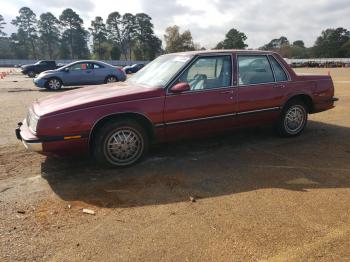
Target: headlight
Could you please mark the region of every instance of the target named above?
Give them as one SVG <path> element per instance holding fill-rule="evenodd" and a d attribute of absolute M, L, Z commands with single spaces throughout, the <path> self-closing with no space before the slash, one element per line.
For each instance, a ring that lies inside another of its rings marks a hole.
<path fill-rule="evenodd" d="M 30 108 L 28 112 L 26 120 L 29 127 L 35 134 L 36 132 L 37 126 L 39 118 L 40 117 L 36 116 L 32 109 Z"/>

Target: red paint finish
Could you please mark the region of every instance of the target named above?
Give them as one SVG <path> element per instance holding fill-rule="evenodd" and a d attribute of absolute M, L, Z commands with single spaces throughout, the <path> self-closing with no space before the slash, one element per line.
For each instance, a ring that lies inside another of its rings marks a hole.
<path fill-rule="evenodd" d="M 291 98 L 302 95 L 311 99 L 313 109 L 312 113 L 319 112 L 333 108 L 334 87 L 330 76 L 297 75 L 278 54 L 272 52 L 254 51 L 228 50 L 212 51 L 183 52 L 178 55 L 192 56 L 188 64 L 199 56 L 208 56 L 224 54 L 232 56 L 232 86 L 224 88 L 198 90 L 178 92 L 171 92 L 170 88 L 176 84 L 176 79 L 164 87 L 153 87 L 133 86 L 126 82 L 106 85 L 89 87 L 61 93 L 38 100 L 33 105 L 33 112 L 40 117 L 37 127 L 37 133 L 31 132 L 25 120 L 21 129 L 22 138 L 27 141 L 38 141 L 43 143 L 43 154 L 51 155 L 82 154 L 88 152 L 91 135 L 98 123 L 107 117 L 134 117 L 141 118 L 149 122 L 156 141 L 165 141 L 223 131 L 242 126 L 253 126 L 277 121 L 284 105 Z M 288 81 L 244 86 L 238 86 L 237 55 L 273 55 L 285 69 L 289 79 Z M 80 134 L 82 138 L 65 140 L 64 137 Z"/>
<path fill-rule="evenodd" d="M 228 115 L 236 113 L 236 105 L 233 99 L 237 90 L 233 87 L 228 88 L 196 91 L 180 94 L 169 94 L 166 96 L 164 110 L 164 122 L 167 123 L 166 131 L 167 137 L 175 139 L 190 136 L 193 134 L 199 135 L 227 129 L 233 128 L 235 122 L 234 117 Z M 225 116 L 227 117 L 214 118 L 209 120 L 205 120 L 206 117 Z M 191 122 L 194 118 L 198 121 Z"/>

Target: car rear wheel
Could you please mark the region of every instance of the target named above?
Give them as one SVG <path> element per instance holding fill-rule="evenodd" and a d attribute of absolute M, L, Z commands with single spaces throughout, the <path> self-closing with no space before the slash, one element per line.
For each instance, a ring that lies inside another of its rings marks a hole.
<path fill-rule="evenodd" d="M 307 123 L 308 115 L 308 111 L 307 107 L 303 102 L 298 100 L 293 100 L 295 101 L 288 102 L 288 103 L 283 110 L 278 126 L 279 134 L 282 136 L 287 137 L 291 137 L 300 135 L 305 128 L 305 127 Z"/>
<path fill-rule="evenodd" d="M 52 78 L 48 80 L 46 85 L 48 89 L 53 90 L 57 90 L 61 89 L 62 85 L 62 83 L 59 79 L 55 78 Z"/>
<path fill-rule="evenodd" d="M 148 149 L 149 143 L 149 139 L 146 130 L 140 125 L 137 122 L 129 120 L 119 120 L 117 121 L 107 122 L 96 133 L 92 148 L 95 159 L 101 164 L 113 167 L 125 167 L 136 163 L 144 156 Z"/>
<path fill-rule="evenodd" d="M 116 77 L 114 76 L 108 76 L 105 81 L 106 83 L 110 83 L 117 82 L 118 81 Z"/>
<path fill-rule="evenodd" d="M 27 74 L 29 77 L 34 78 L 36 75 L 37 74 L 33 71 L 29 71 Z"/>

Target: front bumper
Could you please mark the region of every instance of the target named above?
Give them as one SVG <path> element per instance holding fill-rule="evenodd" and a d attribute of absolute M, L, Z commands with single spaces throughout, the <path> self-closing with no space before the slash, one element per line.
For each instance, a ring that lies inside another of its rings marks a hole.
<path fill-rule="evenodd" d="M 40 79 L 37 78 L 33 79 L 33 81 L 34 85 L 41 88 L 45 88 L 46 84 L 46 81 L 48 80 L 44 79 Z"/>
<path fill-rule="evenodd" d="M 38 152 L 42 152 L 43 150 L 43 146 L 41 141 L 30 132 L 29 128 L 26 123 L 26 120 L 24 120 L 23 123 L 18 123 L 18 126 L 15 130 L 15 132 L 17 139 L 21 140 L 25 147 L 27 149 L 31 151 Z"/>

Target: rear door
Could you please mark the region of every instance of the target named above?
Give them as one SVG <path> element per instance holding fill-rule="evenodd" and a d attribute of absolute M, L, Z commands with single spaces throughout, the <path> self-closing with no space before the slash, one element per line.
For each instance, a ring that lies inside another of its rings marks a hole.
<path fill-rule="evenodd" d="M 237 80 L 238 84 L 237 99 L 238 108 L 237 119 L 238 124 L 251 125 L 256 125 L 261 123 L 259 122 L 269 123 L 277 120 L 283 103 L 288 83 L 288 76 L 286 72 L 273 56 L 267 55 L 263 55 L 259 54 L 255 55 L 237 54 Z"/>
<path fill-rule="evenodd" d="M 184 137 L 214 132 L 232 128 L 234 124 L 234 115 L 236 110 L 234 100 L 236 93 L 236 89 L 233 84 L 232 73 L 232 54 L 225 55 L 205 56 L 197 57 L 181 74 L 177 80 L 173 85 L 180 82 L 187 82 L 190 86 L 192 90 L 178 94 L 174 94 L 168 92 L 165 102 L 164 117 L 168 139 L 176 139 Z"/>
<path fill-rule="evenodd" d="M 94 78 L 93 81 L 96 84 L 104 83 L 106 78 L 110 71 L 110 68 L 103 65 L 97 64 L 98 63 L 93 63 Z"/>

